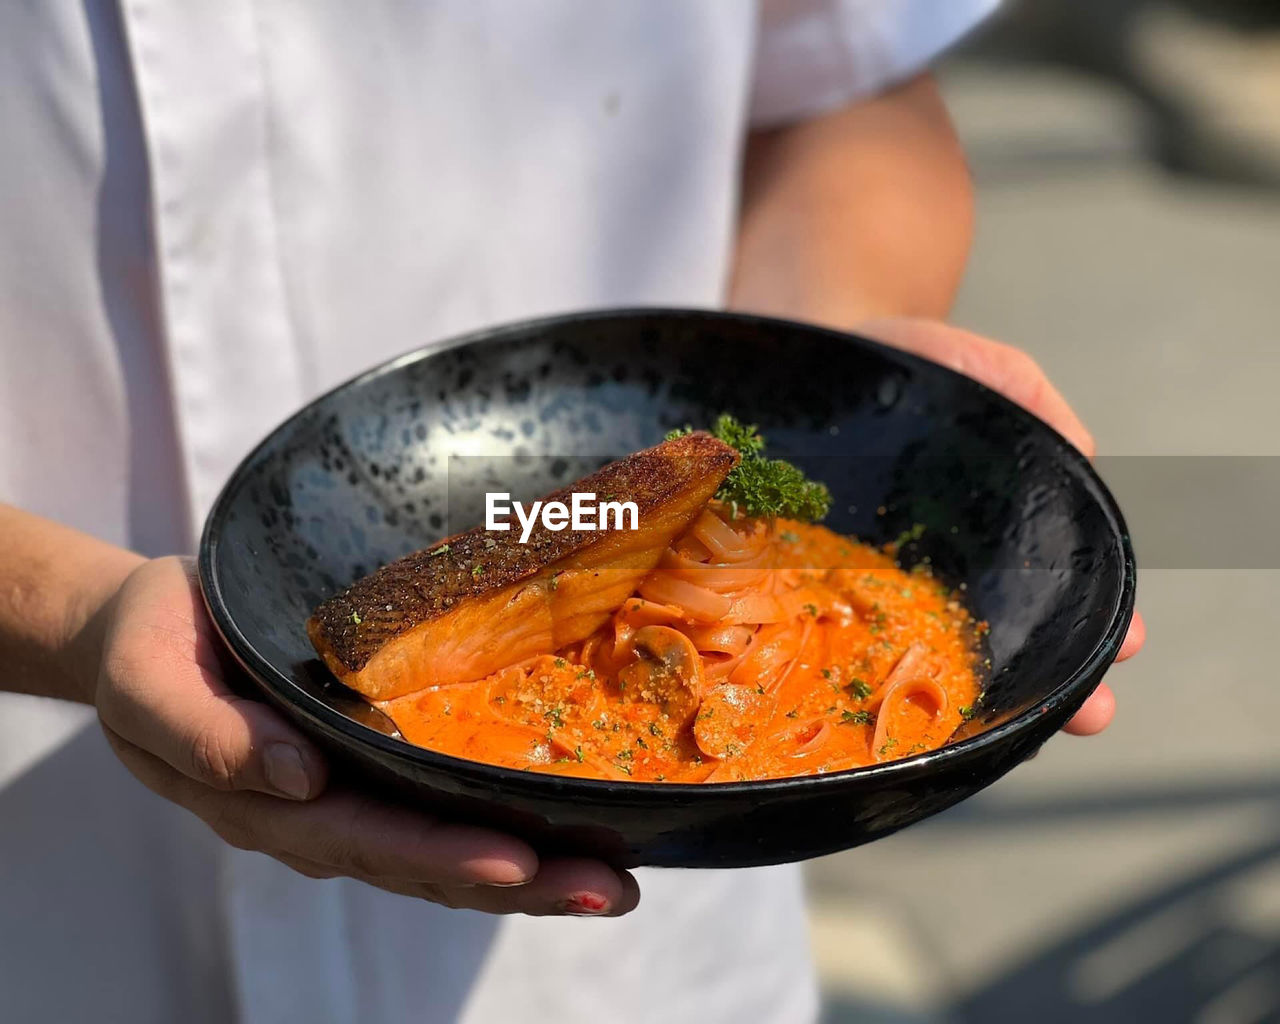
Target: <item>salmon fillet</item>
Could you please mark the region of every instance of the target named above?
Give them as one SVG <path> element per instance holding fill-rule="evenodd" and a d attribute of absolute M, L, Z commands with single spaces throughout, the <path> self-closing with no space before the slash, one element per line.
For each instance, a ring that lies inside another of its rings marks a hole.
<path fill-rule="evenodd" d="M 638 509 L 638 530 L 550 531 L 538 520 L 525 544 L 519 543 L 520 527 L 514 516 L 507 532 L 476 528 L 387 565 L 322 603 L 307 622 L 308 637 L 327 666 L 344 684 L 372 700 L 386 700 L 429 687 L 480 679 L 506 666 L 584 639 L 606 621 L 658 562 L 664 550 L 709 501 L 740 457 L 735 449 L 700 431 L 680 437 L 619 460 L 542 500 L 570 503 L 572 492 L 595 492 L 598 501 L 634 501 Z"/>

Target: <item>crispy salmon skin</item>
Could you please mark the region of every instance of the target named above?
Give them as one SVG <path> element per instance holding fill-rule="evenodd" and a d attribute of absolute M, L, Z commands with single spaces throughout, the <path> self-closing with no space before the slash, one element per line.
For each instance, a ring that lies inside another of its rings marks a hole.
<path fill-rule="evenodd" d="M 322 603 L 307 622 L 307 632 L 318 654 L 340 681 L 372 700 L 386 700 L 432 686 L 476 680 L 506 666 L 586 638 L 600 626 L 656 565 L 666 547 L 709 501 L 740 457 L 733 448 L 705 433 L 691 433 L 623 458 L 542 500 L 569 503 L 573 492 L 593 492 L 601 500 L 636 502 L 638 529 L 614 529 L 611 524 L 595 531 L 549 530 L 539 520 L 523 545 L 517 522 L 507 532 L 475 528 L 387 565 Z"/>

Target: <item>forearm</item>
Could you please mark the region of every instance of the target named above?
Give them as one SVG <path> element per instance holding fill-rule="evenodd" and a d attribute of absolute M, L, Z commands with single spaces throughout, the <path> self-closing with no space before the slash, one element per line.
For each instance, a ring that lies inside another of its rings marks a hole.
<path fill-rule="evenodd" d="M 880 96 L 799 124 L 751 136 L 745 153 L 741 210 L 729 304 L 732 308 L 849 328 L 870 317 L 896 315 L 945 317 L 958 289 L 971 240 L 973 218 L 972 189 L 963 153 L 932 77 L 924 76 Z"/>
<path fill-rule="evenodd" d="M 138 555 L 9 506 L 0 505 L 0 689 L 91 702 L 98 643 L 96 618 L 123 581 L 143 559 Z"/>

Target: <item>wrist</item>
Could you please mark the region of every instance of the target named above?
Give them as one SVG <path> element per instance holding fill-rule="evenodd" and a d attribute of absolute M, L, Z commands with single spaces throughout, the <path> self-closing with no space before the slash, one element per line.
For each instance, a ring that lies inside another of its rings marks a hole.
<path fill-rule="evenodd" d="M 116 596 L 124 582 L 146 559 L 131 552 L 120 549 L 112 551 L 97 564 L 91 567 L 88 576 L 90 582 L 76 592 L 68 604 L 64 625 L 55 647 L 55 656 L 58 669 L 53 675 L 60 691 L 48 695 L 88 704 L 94 704 L 104 641 Z"/>
<path fill-rule="evenodd" d="M 0 505 L 0 690 L 92 703 L 102 645 L 103 630 L 112 597 L 126 578 L 144 559 L 140 556 L 77 531 L 9 506 Z"/>

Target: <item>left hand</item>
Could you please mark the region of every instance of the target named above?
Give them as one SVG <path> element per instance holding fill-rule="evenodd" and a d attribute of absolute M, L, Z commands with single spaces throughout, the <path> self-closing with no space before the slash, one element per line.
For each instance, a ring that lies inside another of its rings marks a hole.
<path fill-rule="evenodd" d="M 854 327 L 856 332 L 933 361 L 972 378 L 1003 394 L 1049 424 L 1090 459 L 1096 451 L 1093 437 L 1034 360 L 1026 352 L 935 320 L 896 317 L 869 320 Z M 1092 735 L 1105 729 L 1114 718 L 1115 696 L 1106 682 L 1100 684 L 1077 714 L 1065 725 L 1065 731 L 1077 735 Z M 1125 660 L 1138 652 L 1145 641 L 1145 628 L 1141 615 L 1136 612 L 1116 661 Z"/>

